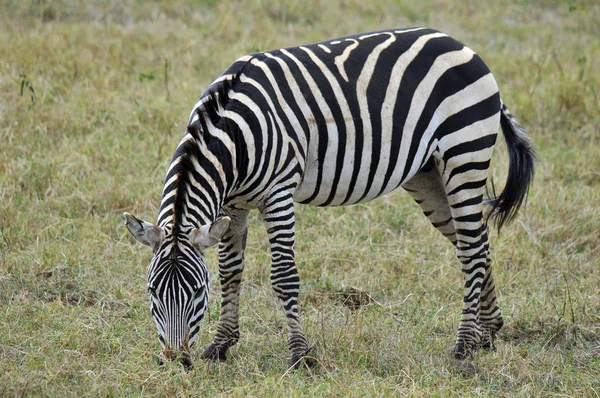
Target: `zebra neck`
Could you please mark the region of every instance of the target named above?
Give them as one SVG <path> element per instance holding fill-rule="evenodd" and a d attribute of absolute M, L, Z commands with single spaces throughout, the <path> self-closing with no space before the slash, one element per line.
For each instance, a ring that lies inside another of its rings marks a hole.
<path fill-rule="evenodd" d="M 207 150 L 205 143 L 198 143 L 187 134 L 178 147 L 167 172 L 157 224 L 162 227 L 170 226 L 175 234 L 188 228 L 198 228 L 214 221 L 218 215 L 229 187 L 228 181 L 234 178 L 234 175 L 227 175 L 226 165 L 214 153 Z"/>
<path fill-rule="evenodd" d="M 214 221 L 219 213 L 222 201 L 218 198 L 197 196 L 198 191 L 192 182 L 188 184 L 185 189 L 175 193 L 172 200 L 163 200 L 159 213 L 157 224 L 161 227 L 165 227 L 171 229 L 175 234 L 193 228 L 199 228 Z"/>

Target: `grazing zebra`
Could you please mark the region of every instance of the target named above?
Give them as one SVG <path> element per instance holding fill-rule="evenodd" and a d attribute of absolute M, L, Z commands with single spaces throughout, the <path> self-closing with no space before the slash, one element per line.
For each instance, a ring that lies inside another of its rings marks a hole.
<path fill-rule="evenodd" d="M 298 318 L 298 295 L 300 283 L 294 256 L 294 202 L 319 206 L 355 204 L 377 198 L 401 186 L 413 197 L 431 223 L 454 245 L 464 273 L 464 297 L 457 337 L 452 353 L 460 359 L 478 348 L 493 348 L 494 337 L 503 324 L 494 289 L 484 197 L 491 156 L 500 125 L 506 139 L 510 161 L 506 186 L 500 195 L 487 201 L 499 228 L 515 216 L 526 195 L 534 173 L 534 152 L 527 136 L 500 99 L 497 85 L 487 66 L 471 49 L 442 33 L 424 27 L 360 34 L 303 46 L 252 54 L 236 60 L 209 88 L 194 107 L 187 130 L 175 152 L 166 177 L 156 226 L 124 213 L 127 228 L 138 241 L 153 248 L 154 254 L 149 267 L 148 285 L 151 312 L 157 327 L 164 356 L 172 360 L 179 351 L 185 364 L 190 365 L 189 350 L 196 339 L 208 302 L 208 272 L 203 257 L 206 249 L 219 243 L 219 274 L 222 293 L 221 315 L 214 340 L 202 354 L 203 358 L 225 360 L 227 350 L 239 340 L 239 301 L 248 226 L 247 216 L 251 209 L 259 209 L 267 230 L 271 252 L 271 284 L 285 310 L 292 365 L 296 363 L 310 351 Z"/>

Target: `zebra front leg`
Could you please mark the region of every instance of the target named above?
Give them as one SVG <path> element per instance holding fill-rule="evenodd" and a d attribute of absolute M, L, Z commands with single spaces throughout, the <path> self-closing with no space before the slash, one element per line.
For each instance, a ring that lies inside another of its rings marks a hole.
<path fill-rule="evenodd" d="M 294 251 L 294 227 L 295 223 L 293 198 L 291 193 L 280 193 L 269 199 L 261 211 L 269 239 L 271 252 L 272 264 L 270 277 L 271 285 L 284 307 L 287 322 L 288 334 L 288 343 L 291 354 L 290 366 L 298 367 L 302 359 L 310 350 L 299 321 L 298 308 L 298 300 L 300 281 L 295 264 Z M 312 365 L 311 361 L 306 364 Z"/>
<path fill-rule="evenodd" d="M 222 361 L 226 360 L 226 353 L 229 348 L 237 343 L 239 339 L 239 306 L 240 290 L 244 265 L 244 253 L 246 244 L 248 224 L 247 219 L 248 211 L 244 210 L 227 211 L 226 213 L 231 219 L 230 227 L 219 244 L 219 273 L 222 297 L 219 323 L 213 341 L 204 351 L 201 356 L 202 358 Z"/>

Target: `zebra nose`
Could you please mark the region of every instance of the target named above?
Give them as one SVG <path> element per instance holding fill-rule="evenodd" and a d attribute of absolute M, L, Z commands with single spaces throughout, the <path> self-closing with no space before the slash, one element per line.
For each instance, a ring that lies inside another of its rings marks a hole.
<path fill-rule="evenodd" d="M 180 361 L 181 363 L 187 371 L 189 371 L 193 369 L 190 352 L 190 346 L 189 342 L 188 337 L 186 337 L 183 343 L 180 347 L 179 350 L 181 355 L 180 357 Z"/>
<path fill-rule="evenodd" d="M 190 354 L 188 349 L 182 346 L 179 351 L 179 355 L 176 354 L 174 350 L 169 347 L 165 347 L 162 352 L 162 354 L 158 356 L 158 360 L 157 361 L 159 366 L 163 366 L 166 360 L 173 361 L 179 357 L 179 360 L 186 370 L 189 371 L 193 369 L 193 365 Z"/>
<path fill-rule="evenodd" d="M 186 371 L 190 371 L 193 369 L 193 365 L 190 357 L 189 354 L 183 353 L 181 357 L 181 363 L 186 370 Z"/>
<path fill-rule="evenodd" d="M 174 360 L 175 358 L 175 353 L 173 349 L 171 349 L 171 347 L 167 345 L 163 350 L 162 353 L 164 358 L 168 360 Z"/>

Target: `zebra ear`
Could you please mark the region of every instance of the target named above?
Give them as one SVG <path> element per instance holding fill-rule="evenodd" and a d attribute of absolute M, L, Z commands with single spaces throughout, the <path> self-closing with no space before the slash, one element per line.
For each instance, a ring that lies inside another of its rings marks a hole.
<path fill-rule="evenodd" d="M 220 217 L 214 222 L 195 229 L 190 232 L 191 243 L 199 249 L 202 253 L 207 248 L 218 244 L 223 236 L 227 231 L 229 227 L 231 219 L 228 216 Z"/>
<path fill-rule="evenodd" d="M 154 249 L 155 247 L 159 245 L 163 238 L 163 233 L 162 229 L 148 222 L 139 219 L 126 212 L 123 215 L 125 219 L 125 225 L 131 234 L 138 242 Z"/>

